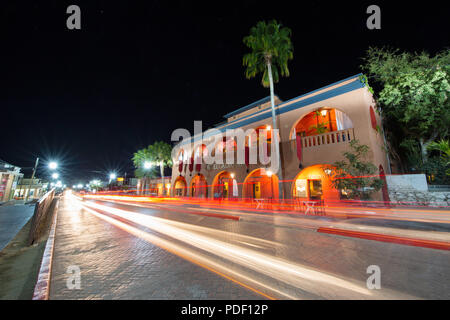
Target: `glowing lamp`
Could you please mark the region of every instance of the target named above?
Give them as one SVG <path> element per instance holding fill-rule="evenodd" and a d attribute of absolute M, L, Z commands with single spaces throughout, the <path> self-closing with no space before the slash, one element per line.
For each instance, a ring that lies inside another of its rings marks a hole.
<path fill-rule="evenodd" d="M 53 170 L 57 168 L 58 164 L 57 163 L 52 161 L 53 162 L 50 162 L 48 166 L 49 166 L 49 168 Z"/>
<path fill-rule="evenodd" d="M 152 167 L 152 163 L 149 161 L 145 161 L 144 164 L 144 169 L 150 169 Z"/>

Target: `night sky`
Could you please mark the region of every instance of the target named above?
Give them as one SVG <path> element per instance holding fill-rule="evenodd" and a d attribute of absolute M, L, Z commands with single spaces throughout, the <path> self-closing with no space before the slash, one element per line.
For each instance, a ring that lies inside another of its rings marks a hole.
<path fill-rule="evenodd" d="M 258 20 L 276 19 L 293 30 L 294 59 L 289 64 L 291 76 L 280 81 L 275 88 L 276 94 L 284 101 L 360 72 L 361 59 L 369 46 L 392 46 L 412 51 L 427 51 L 433 54 L 449 46 L 449 28 L 448 9 L 438 2 L 427 1 L 419 4 L 410 1 L 397 3 L 397 7 L 379 2 L 360 1 L 356 4 L 340 1 L 331 4 L 321 1 L 276 1 L 265 3 L 261 1 L 212 1 L 195 3 L 166 1 L 50 1 L 8 1 L 0 2 L 0 53 L 1 73 L 0 82 L 1 130 L 0 159 L 21 167 L 32 167 L 37 156 L 43 160 L 37 175 L 46 179 L 45 161 L 58 160 L 63 182 L 69 185 L 95 178 L 105 179 L 110 171 L 133 175 L 131 159 L 133 152 L 158 140 L 170 141 L 170 133 L 177 128 L 193 129 L 193 120 L 202 120 L 205 129 L 224 120 L 222 115 L 269 95 L 269 90 L 261 86 L 260 77 L 249 80 L 245 79 L 241 56 L 248 51 L 241 40 Z M 81 7 L 81 30 L 68 30 L 66 26 L 66 9 L 71 3 Z M 368 30 L 366 8 L 373 3 L 380 5 L 382 15 L 381 30 Z"/>

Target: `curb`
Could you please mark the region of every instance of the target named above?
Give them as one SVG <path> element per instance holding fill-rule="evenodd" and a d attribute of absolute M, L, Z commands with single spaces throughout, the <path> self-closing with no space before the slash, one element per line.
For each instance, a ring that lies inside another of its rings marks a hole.
<path fill-rule="evenodd" d="M 49 300 L 49 294 L 52 266 L 53 252 L 54 250 L 55 234 L 59 202 L 59 200 L 55 207 L 55 211 L 51 228 L 46 244 L 40 268 L 37 282 L 35 286 L 33 295 L 32 300 Z"/>
<path fill-rule="evenodd" d="M 342 236 L 358 238 L 383 242 L 387 242 L 411 246 L 429 248 L 441 250 L 450 250 L 450 242 L 449 242 L 421 239 L 410 238 L 399 236 L 362 232 L 360 232 L 349 230 L 333 228 L 321 227 L 317 229 L 317 232 L 322 233 L 338 235 Z"/>

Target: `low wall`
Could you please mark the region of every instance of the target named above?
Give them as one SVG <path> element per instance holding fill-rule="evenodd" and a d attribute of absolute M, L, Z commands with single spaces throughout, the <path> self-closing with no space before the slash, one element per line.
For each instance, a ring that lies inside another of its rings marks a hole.
<path fill-rule="evenodd" d="M 403 175 L 390 175 L 386 176 L 386 181 L 391 202 L 395 203 L 438 207 L 445 206 L 450 206 L 450 192 L 441 192 L 429 191 L 425 175 L 423 174 L 407 174 Z"/>

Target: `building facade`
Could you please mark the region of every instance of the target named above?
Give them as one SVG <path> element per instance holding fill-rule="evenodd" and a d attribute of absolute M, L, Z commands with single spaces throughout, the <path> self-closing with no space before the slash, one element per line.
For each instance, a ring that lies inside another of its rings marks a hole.
<path fill-rule="evenodd" d="M 0 160 L 0 202 L 5 202 L 11 200 L 17 187 L 19 179 L 23 178 L 23 173 L 20 173 L 20 168 Z"/>
<path fill-rule="evenodd" d="M 157 178 L 145 178 L 137 179 L 136 190 L 139 195 L 160 196 L 166 196 L 170 194 L 171 183 L 170 185 L 171 177 L 169 176 L 164 177 L 164 182 L 161 177 Z M 162 189 L 165 184 L 165 190 Z"/>
<path fill-rule="evenodd" d="M 370 148 L 367 159 L 379 168 L 380 173 L 390 173 L 387 155 L 384 148 L 384 139 L 381 129 L 381 118 L 375 110 L 375 102 L 362 78 L 362 73 L 283 102 L 276 97 L 276 119 L 279 132 L 282 175 L 281 189 L 283 199 L 300 198 L 318 200 L 338 200 L 343 198 L 342 190 L 334 189 L 325 168 L 340 160 L 344 160 L 343 152 L 350 151 L 349 142 L 356 139 Z M 192 197 L 238 199 L 279 199 L 279 177 L 268 169 L 268 165 L 259 159 L 256 163 L 250 164 L 246 153 L 244 163 L 222 164 L 206 164 L 202 159 L 193 161 L 204 154 L 206 146 L 197 142 L 212 139 L 205 131 L 202 135 L 194 136 L 187 141 L 182 141 L 175 146 L 170 191 L 172 196 L 178 197 L 187 196 Z M 259 131 L 266 128 L 270 151 L 272 118 L 270 96 L 225 115 L 226 121 L 217 126 L 217 130 L 224 133 L 228 129 L 255 129 L 257 136 L 256 140 L 246 136 L 245 143 L 246 148 L 259 140 Z M 224 137 L 223 145 L 215 147 L 223 150 L 224 157 L 231 152 L 236 159 L 236 141 L 230 143 Z M 378 200 L 382 200 L 383 195 L 381 191 L 375 196 Z"/>
<path fill-rule="evenodd" d="M 38 178 L 30 179 L 32 178 L 21 178 L 18 183 L 14 193 L 14 198 L 17 200 L 25 199 L 28 198 L 28 200 L 34 199 L 38 199 L 42 197 L 48 189 L 48 182 Z M 28 192 L 29 196 L 27 197 Z"/>

